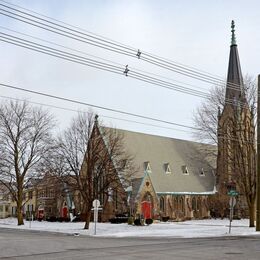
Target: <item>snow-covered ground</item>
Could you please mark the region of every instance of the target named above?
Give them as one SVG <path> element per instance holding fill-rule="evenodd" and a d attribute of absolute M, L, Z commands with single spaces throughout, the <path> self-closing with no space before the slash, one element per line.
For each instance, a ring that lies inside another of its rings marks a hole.
<path fill-rule="evenodd" d="M 219 220 L 221 219 L 212 219 L 208 220 L 196 220 L 181 222 L 166 222 L 154 223 L 148 226 L 134 226 L 123 224 L 97 223 L 96 230 L 96 236 L 107 237 L 184 237 L 182 238 L 199 237 L 225 236 L 236 235 L 260 235 L 260 232 L 256 232 L 254 228 L 248 228 L 248 219 L 238 220 L 233 220 L 232 223 L 231 234 L 229 234 L 229 220 L 227 219 Z M 49 222 L 41 221 L 43 222 L 33 221 L 34 222 L 25 221 L 25 226 L 17 226 L 17 220 L 13 218 L 9 218 L 5 219 L 0 219 L 0 227 L 6 227 L 16 229 L 28 229 L 42 231 L 58 232 L 78 235 L 87 235 L 91 236 L 94 235 L 94 223 L 90 223 L 90 230 L 83 230 L 84 224 L 83 222 L 75 223 L 69 223 Z"/>

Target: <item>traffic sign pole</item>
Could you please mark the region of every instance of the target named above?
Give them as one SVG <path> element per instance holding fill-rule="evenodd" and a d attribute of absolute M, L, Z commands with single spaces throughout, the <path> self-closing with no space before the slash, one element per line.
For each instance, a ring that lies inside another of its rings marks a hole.
<path fill-rule="evenodd" d="M 230 218 L 229 231 L 229 235 L 231 232 L 231 223 L 233 219 L 234 206 L 236 205 L 236 199 L 233 195 L 232 197 L 231 195 L 229 203 L 230 207 Z"/>
<path fill-rule="evenodd" d="M 94 212 L 94 235 L 96 235 L 96 227 L 98 219 L 98 212 L 100 205 L 100 201 L 97 199 L 95 199 L 92 204 Z"/>

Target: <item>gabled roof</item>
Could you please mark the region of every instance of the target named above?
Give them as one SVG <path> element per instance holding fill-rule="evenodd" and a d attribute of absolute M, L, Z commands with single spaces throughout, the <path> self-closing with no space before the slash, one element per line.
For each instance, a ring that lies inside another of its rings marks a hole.
<path fill-rule="evenodd" d="M 151 168 L 149 175 L 156 193 L 176 193 L 180 192 L 191 193 L 200 193 L 211 192 L 214 190 L 215 178 L 212 170 L 215 168 L 215 158 L 210 158 L 209 153 L 217 151 L 215 146 L 201 144 L 189 141 L 180 140 L 172 138 L 158 136 L 122 130 L 116 130 L 124 135 L 124 142 L 127 153 L 128 151 L 134 158 L 134 163 L 138 170 L 135 178 L 142 178 L 144 175 L 144 163 L 148 161 Z M 165 171 L 165 163 L 169 163 L 171 173 L 166 175 Z M 183 165 L 187 166 L 188 174 L 183 174 L 182 169 Z M 201 171 L 202 167 L 205 174 L 205 176 L 201 176 Z"/>

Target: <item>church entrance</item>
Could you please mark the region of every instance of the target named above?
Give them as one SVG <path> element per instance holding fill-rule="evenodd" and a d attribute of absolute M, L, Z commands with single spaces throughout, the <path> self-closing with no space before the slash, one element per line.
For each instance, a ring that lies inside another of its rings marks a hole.
<path fill-rule="evenodd" d="M 153 217 L 153 200 L 152 196 L 148 191 L 144 196 L 141 203 L 141 214 L 142 214 L 144 219 L 154 218 Z"/>
<path fill-rule="evenodd" d="M 68 216 L 68 209 L 67 204 L 68 203 L 64 202 L 61 209 L 61 217 L 63 218 L 67 218 Z"/>
<path fill-rule="evenodd" d="M 143 201 L 141 205 L 142 210 L 142 214 L 144 218 L 144 219 L 148 219 L 152 218 L 152 213 L 151 215 L 152 210 L 152 206 L 150 201 Z"/>

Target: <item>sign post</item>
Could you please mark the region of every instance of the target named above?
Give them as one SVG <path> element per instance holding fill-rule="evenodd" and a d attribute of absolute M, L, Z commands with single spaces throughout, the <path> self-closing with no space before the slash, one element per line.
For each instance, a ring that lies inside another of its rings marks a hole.
<path fill-rule="evenodd" d="M 259 132 L 260 126 L 260 75 L 258 75 L 258 80 L 257 99 L 257 130 L 258 128 L 257 133 L 257 178 L 256 182 L 257 186 L 256 195 L 256 231 L 260 231 L 260 130 Z"/>
<path fill-rule="evenodd" d="M 100 201 L 97 199 L 95 199 L 92 204 L 94 212 L 94 235 L 96 235 L 96 226 L 98 219 L 98 212 L 100 205 Z"/>
<path fill-rule="evenodd" d="M 29 228 L 31 228 L 31 221 L 33 221 L 32 207 L 32 205 L 29 205 Z"/>
<path fill-rule="evenodd" d="M 230 190 L 228 193 L 228 194 L 230 197 L 229 203 L 230 209 L 230 218 L 229 229 L 229 233 L 231 233 L 231 223 L 233 219 L 234 206 L 236 205 L 236 200 L 235 196 L 239 195 L 238 194 L 238 192 L 234 190 Z"/>

